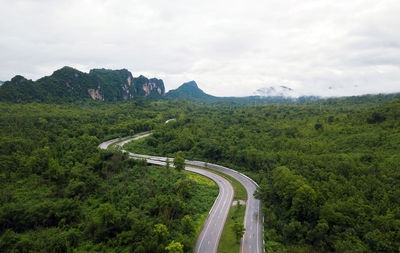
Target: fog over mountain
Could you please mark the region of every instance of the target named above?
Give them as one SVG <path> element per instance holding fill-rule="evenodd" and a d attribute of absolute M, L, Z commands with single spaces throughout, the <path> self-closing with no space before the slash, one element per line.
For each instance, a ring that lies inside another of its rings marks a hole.
<path fill-rule="evenodd" d="M 399 91 L 400 69 L 400 18 L 400 2 L 395 0 L 316 1 L 312 0 L 296 1 L 291 0 L 251 1 L 199 1 L 169 2 L 157 0 L 142 1 L 68 0 L 53 1 L 47 0 L 26 0 L 6 1 L 2 0 L 0 12 L 3 21 L 0 25 L 0 51 L 2 58 L 0 65 L 0 80 L 8 80 L 18 74 L 33 80 L 50 74 L 63 66 L 71 66 L 86 72 L 93 68 L 124 69 L 136 70 L 133 75 L 157 76 L 165 81 L 166 90 L 174 89 L 188 80 L 195 80 L 206 93 L 216 96 L 251 96 L 255 90 L 265 87 L 285 86 L 301 94 L 310 95 L 336 96 Z"/>
<path fill-rule="evenodd" d="M 275 86 L 270 87 L 266 87 L 258 89 L 253 93 L 254 95 L 264 97 L 274 96 L 291 97 L 297 97 L 301 95 L 299 94 L 298 94 L 292 89 L 285 86 Z"/>

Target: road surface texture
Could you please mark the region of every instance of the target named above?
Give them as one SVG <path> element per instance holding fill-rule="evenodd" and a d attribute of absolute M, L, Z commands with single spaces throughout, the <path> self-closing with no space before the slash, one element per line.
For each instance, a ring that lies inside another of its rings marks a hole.
<path fill-rule="evenodd" d="M 241 241 L 240 253 L 263 253 L 263 219 L 261 213 L 261 205 L 260 200 L 254 198 L 254 193 L 258 187 L 257 183 L 245 175 L 229 168 L 215 164 L 196 161 L 184 160 L 187 165 L 185 169 L 201 174 L 208 177 L 217 183 L 220 189 L 220 192 L 213 206 L 205 223 L 202 231 L 197 241 L 195 252 L 203 253 L 208 252 L 217 252 L 220 237 L 233 197 L 233 190 L 231 185 L 227 180 L 220 176 L 207 170 L 191 167 L 190 165 L 210 168 L 219 171 L 232 177 L 241 183 L 245 188 L 247 192 L 248 198 L 246 202 L 246 207 L 244 221 L 245 233 Z M 111 144 L 118 142 L 116 145 L 121 147 L 128 142 L 149 136 L 152 132 L 148 132 L 140 135 L 115 139 L 102 143 L 99 147 L 105 149 Z M 136 154 L 128 152 L 131 157 L 142 159 L 146 159 L 148 163 L 158 165 L 165 165 L 168 158 L 172 163 L 173 158 Z"/>

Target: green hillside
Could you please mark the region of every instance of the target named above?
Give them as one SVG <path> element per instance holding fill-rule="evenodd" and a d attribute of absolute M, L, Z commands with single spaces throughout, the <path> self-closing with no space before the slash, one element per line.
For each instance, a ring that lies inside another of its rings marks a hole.
<path fill-rule="evenodd" d="M 89 73 L 85 73 L 70 67 L 64 67 L 54 72 L 51 76 L 44 77 L 36 81 L 28 80 L 21 76 L 17 76 L 6 82 L 0 88 L 0 101 L 23 103 L 30 102 L 50 102 L 54 103 L 80 101 L 87 100 L 96 100 L 112 102 L 132 100 L 138 98 L 158 98 L 163 96 L 165 92 L 165 88 L 162 80 L 153 78 L 151 79 L 141 76 L 134 78 L 130 72 L 125 69 L 120 70 L 92 69 Z"/>

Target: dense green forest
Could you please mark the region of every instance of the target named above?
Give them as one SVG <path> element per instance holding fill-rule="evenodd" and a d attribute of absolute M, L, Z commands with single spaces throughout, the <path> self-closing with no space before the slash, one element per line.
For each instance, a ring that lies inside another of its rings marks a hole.
<path fill-rule="evenodd" d="M 182 151 L 185 158 L 199 159 L 226 165 L 244 172 L 260 183 L 260 188 L 256 196 L 263 200 L 265 248 L 267 252 L 398 252 L 400 245 L 400 100 L 390 96 L 364 96 L 287 104 L 240 106 L 230 103 L 205 106 L 179 101 L 154 101 L 137 100 L 127 103 L 108 104 L 95 101 L 69 104 L 0 104 L 0 252 L 26 251 L 65 252 L 72 249 L 77 252 L 98 251 L 133 252 L 169 252 L 175 247 L 190 251 L 194 244 L 199 227 L 217 194 L 217 187 L 186 173 L 163 167 L 148 167 L 142 162 L 129 159 L 123 153 L 99 150 L 97 146 L 102 141 L 117 137 L 154 129 L 153 136 L 129 144 L 125 147 L 140 153 L 174 156 L 178 151 Z M 167 124 L 163 123 L 170 118 L 177 118 Z"/>
<path fill-rule="evenodd" d="M 140 100 L 122 104 L 88 103 L 58 105 L 50 104 L 0 104 L 0 252 L 167 252 L 180 247 L 186 252 L 190 252 L 194 245 L 199 228 L 218 194 L 218 187 L 199 176 L 162 167 L 149 167 L 144 162 L 130 159 L 123 153 L 101 150 L 97 147 L 101 141 L 152 129 L 158 124 L 164 124 L 165 119 L 185 111 L 187 106 L 179 102 L 148 102 Z"/>
<path fill-rule="evenodd" d="M 180 149 L 186 158 L 199 159 L 224 164 L 247 173 L 261 184 L 257 195 L 263 202 L 263 210 L 265 218 L 264 231 L 266 252 L 398 252 L 400 247 L 400 99 L 391 100 L 386 96 L 365 96 L 281 105 L 270 105 L 246 107 L 233 107 L 229 104 L 212 107 L 194 106 L 166 126 L 156 127 L 153 135 L 143 140 L 125 145 L 130 150 L 149 154 L 172 155 Z"/>

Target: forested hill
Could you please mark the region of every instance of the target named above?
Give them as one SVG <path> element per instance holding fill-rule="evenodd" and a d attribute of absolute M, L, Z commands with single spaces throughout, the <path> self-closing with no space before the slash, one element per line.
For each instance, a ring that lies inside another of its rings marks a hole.
<path fill-rule="evenodd" d="M 68 102 L 88 99 L 106 101 L 124 101 L 142 97 L 155 98 L 165 96 L 165 89 L 163 81 L 155 78 L 149 79 L 143 76 L 135 77 L 126 69 L 117 70 L 97 69 L 92 69 L 89 73 L 85 73 L 70 67 L 64 67 L 54 72 L 51 76 L 44 77 L 36 81 L 29 80 L 23 77 L 18 75 L 0 86 L 0 101 L 17 102 Z"/>
<path fill-rule="evenodd" d="M 208 94 L 204 92 L 204 91 L 200 89 L 195 81 L 191 81 L 181 85 L 181 86 L 174 90 L 171 90 L 167 92 L 166 97 L 171 99 L 175 99 L 186 100 L 199 103 L 204 103 L 217 102 L 219 98 Z"/>

